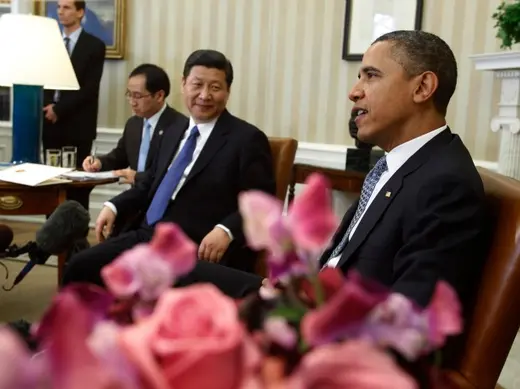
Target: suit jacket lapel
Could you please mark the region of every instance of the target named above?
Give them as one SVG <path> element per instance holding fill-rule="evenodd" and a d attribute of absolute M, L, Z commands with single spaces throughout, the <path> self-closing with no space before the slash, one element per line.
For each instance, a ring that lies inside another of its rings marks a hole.
<path fill-rule="evenodd" d="M 172 115 L 174 114 L 168 106 L 166 108 L 160 116 L 151 138 L 150 142 L 149 152 L 147 156 L 147 164 L 155 157 L 150 150 L 159 150 L 159 147 L 154 147 L 161 144 L 164 132 L 171 123 L 173 118 Z M 141 133 L 143 125 L 144 127 L 144 122 L 141 122 L 141 128 L 140 135 Z M 139 141 L 139 148 L 141 143 L 142 136 Z"/>
<path fill-rule="evenodd" d="M 221 149 L 227 141 L 227 136 L 229 129 L 229 120 L 232 118 L 228 111 L 224 111 L 217 121 L 208 139 L 190 172 L 187 177 L 184 186 L 195 176 L 203 170 L 211 160 L 216 153 Z"/>
<path fill-rule="evenodd" d="M 345 214 L 334 235 L 331 240 L 329 247 L 325 250 L 321 256 L 319 261 L 322 266 L 327 262 L 333 250 L 339 243 L 343 237 L 354 215 L 356 210 L 359 203 L 359 198 L 349 207 Z"/>
<path fill-rule="evenodd" d="M 343 266 L 366 239 L 393 200 L 398 194 L 402 186 L 403 179 L 416 170 L 427 161 L 430 156 L 440 147 L 450 142 L 453 138 L 453 136 L 449 128 L 442 132 L 431 140 L 408 159 L 401 167 L 380 190 L 362 217 L 355 231 L 342 254 L 338 267 Z"/>
<path fill-rule="evenodd" d="M 342 254 L 337 267 L 341 267 L 350 257 L 364 241 L 393 200 L 401 188 L 403 176 L 395 173 L 390 180 L 386 183 L 376 196 L 362 217 L 350 241 L 349 241 Z"/>
<path fill-rule="evenodd" d="M 134 149 L 128 154 L 134 159 L 133 164 L 137 169 L 138 164 L 140 147 L 141 147 L 142 138 L 143 120 L 142 118 L 138 118 L 138 120 L 135 120 L 132 124 L 132 128 L 129 132 L 129 136 L 130 138 L 127 143 L 127 144 Z"/>
<path fill-rule="evenodd" d="M 163 139 L 158 158 L 156 171 L 155 184 L 152 190 L 154 191 L 160 183 L 164 175 L 172 161 L 178 148 L 182 138 L 189 124 L 188 118 L 182 117 L 171 124 L 171 128 L 163 132 Z"/>
<path fill-rule="evenodd" d="M 82 30 L 75 45 L 70 57 L 73 68 L 76 69 L 78 62 L 82 62 L 81 57 L 85 50 L 83 50 L 83 46 L 85 42 L 84 39 L 85 38 L 84 34 L 84 30 Z"/>

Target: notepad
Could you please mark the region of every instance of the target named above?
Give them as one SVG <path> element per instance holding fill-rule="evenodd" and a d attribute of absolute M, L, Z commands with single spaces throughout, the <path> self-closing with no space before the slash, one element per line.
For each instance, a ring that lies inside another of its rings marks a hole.
<path fill-rule="evenodd" d="M 113 172 L 114 171 L 96 172 L 73 171 L 64 173 L 60 176 L 67 179 L 76 180 L 92 180 L 99 179 L 97 180 L 105 179 L 116 178 Z"/>
<path fill-rule="evenodd" d="M 0 171 L 0 180 L 3 181 L 10 182 L 23 185 L 32 186 L 56 184 L 60 183 L 59 180 L 51 180 L 56 179 L 66 173 L 70 172 L 72 169 L 68 168 L 54 167 L 42 164 L 24 163 L 11 166 Z"/>

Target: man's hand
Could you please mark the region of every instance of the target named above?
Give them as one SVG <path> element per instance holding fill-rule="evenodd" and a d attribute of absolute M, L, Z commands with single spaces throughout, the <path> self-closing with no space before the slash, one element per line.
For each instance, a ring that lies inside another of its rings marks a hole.
<path fill-rule="evenodd" d="M 102 164 L 100 160 L 91 156 L 87 156 L 84 160 L 82 164 L 83 170 L 87 172 L 97 172 L 101 170 Z"/>
<path fill-rule="evenodd" d="M 112 231 L 116 218 L 116 214 L 108 207 L 104 206 L 101 211 L 96 221 L 95 228 L 96 237 L 99 242 L 103 242 L 106 238 Z"/>
<path fill-rule="evenodd" d="M 121 178 L 120 183 L 127 184 L 134 184 L 135 182 L 136 171 L 130 168 L 125 168 L 127 169 L 114 170 L 114 175 Z"/>
<path fill-rule="evenodd" d="M 49 104 L 43 108 L 44 114 L 45 112 L 45 117 L 46 119 L 54 124 L 57 120 L 58 119 L 57 116 L 54 111 L 54 104 Z"/>
<path fill-rule="evenodd" d="M 199 247 L 198 255 L 200 259 L 215 263 L 220 261 L 223 255 L 227 249 L 231 241 L 231 239 L 227 233 L 222 229 L 216 226 L 212 231 L 205 236 L 201 243 Z"/>

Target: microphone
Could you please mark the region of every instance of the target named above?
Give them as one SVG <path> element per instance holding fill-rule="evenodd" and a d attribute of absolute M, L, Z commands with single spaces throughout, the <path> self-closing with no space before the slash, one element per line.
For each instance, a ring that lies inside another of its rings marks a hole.
<path fill-rule="evenodd" d="M 40 229 L 36 233 L 35 242 L 29 242 L 23 249 L 29 253 L 30 260 L 20 272 L 13 283 L 13 287 L 22 281 L 25 277 L 36 264 L 44 264 L 51 255 L 58 255 L 64 252 L 74 250 L 78 251 L 90 246 L 86 238 L 89 230 L 90 214 L 83 206 L 76 201 L 72 200 L 68 200 L 57 207 Z"/>

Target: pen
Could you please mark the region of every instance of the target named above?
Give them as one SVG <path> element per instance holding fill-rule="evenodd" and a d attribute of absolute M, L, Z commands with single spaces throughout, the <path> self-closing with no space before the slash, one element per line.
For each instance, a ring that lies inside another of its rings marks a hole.
<path fill-rule="evenodd" d="M 96 146 L 94 145 L 92 150 L 92 154 L 90 158 L 90 164 L 94 164 L 96 159 Z"/>

